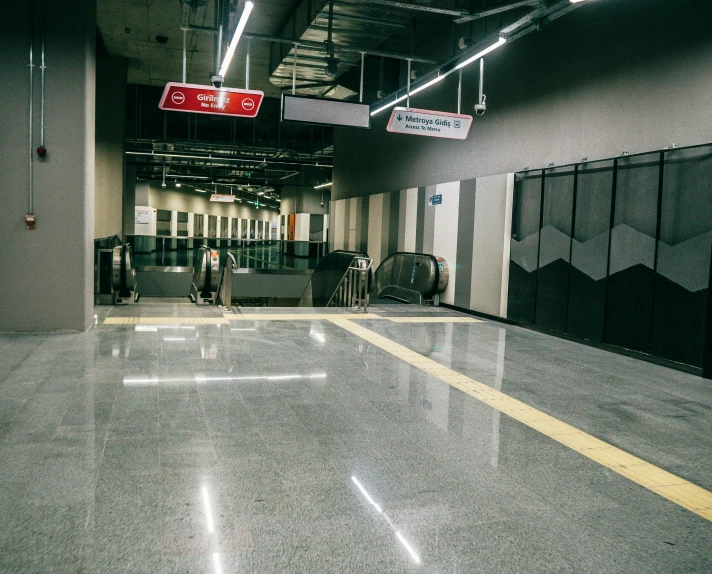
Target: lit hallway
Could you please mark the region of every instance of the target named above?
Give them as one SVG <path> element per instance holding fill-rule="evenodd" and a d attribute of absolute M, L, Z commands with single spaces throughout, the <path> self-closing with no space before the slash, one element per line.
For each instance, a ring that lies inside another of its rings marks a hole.
<path fill-rule="evenodd" d="M 99 308 L 96 327 L 81 335 L 0 335 L 0 572 L 13 572 L 705 572 L 712 570 L 712 495 L 687 483 L 712 490 L 712 390 L 704 379 L 504 324 L 479 320 L 447 310 L 397 306 L 371 307 L 371 318 L 334 311 L 295 309 L 240 309 L 242 315 L 223 315 L 215 308 L 144 300 L 139 307 Z M 666 474 L 649 465 L 640 465 L 642 486 L 577 451 L 592 447 L 581 432 L 567 446 L 548 436 L 562 432 L 560 420 L 615 447 L 609 460 L 632 455 L 673 474 L 682 502 L 690 492 L 696 513 L 652 491 Z M 536 430 L 502 411 L 535 421 L 549 421 Z M 541 418 L 514 398 L 559 420 Z M 505 393 L 486 395 L 478 382 Z"/>

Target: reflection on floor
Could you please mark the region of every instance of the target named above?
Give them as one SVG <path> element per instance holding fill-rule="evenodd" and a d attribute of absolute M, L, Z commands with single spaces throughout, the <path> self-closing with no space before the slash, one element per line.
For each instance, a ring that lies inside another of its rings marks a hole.
<path fill-rule="evenodd" d="M 712 497 L 712 387 L 694 376 L 507 325 L 477 320 L 448 310 L 394 305 L 371 308 L 369 317 L 322 309 L 240 309 L 237 316 L 180 302 L 147 302 L 128 307 L 97 309 L 96 327 L 81 335 L 0 335 L 0 572 L 550 572 L 712 572 Z M 699 490 L 697 497 L 672 501 L 582 453 L 581 443 L 560 441 L 505 412 L 516 402 L 610 445 Z"/>

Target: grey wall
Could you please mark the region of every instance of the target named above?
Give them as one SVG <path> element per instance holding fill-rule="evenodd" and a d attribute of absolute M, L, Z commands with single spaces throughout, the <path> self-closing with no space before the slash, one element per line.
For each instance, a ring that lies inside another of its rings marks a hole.
<path fill-rule="evenodd" d="M 2 178 L 0 220 L 0 331 L 21 331 L 86 330 L 93 316 L 94 138 L 94 48 L 96 21 L 95 2 L 90 0 L 70 0 L 61 3 L 47 3 L 46 66 L 46 158 L 40 161 L 35 155 L 35 210 L 38 226 L 32 231 L 25 229 L 24 216 L 29 210 L 28 48 L 29 30 L 28 3 L 4 3 L 0 28 L 0 174 Z M 39 146 L 39 67 L 35 67 L 36 122 L 32 147 Z"/>
<path fill-rule="evenodd" d="M 280 214 L 285 215 L 299 213 L 328 214 L 331 195 L 330 188 L 318 189 L 313 189 L 313 187 L 299 187 L 285 186 L 282 190 L 281 197 Z M 323 196 L 323 206 L 321 203 Z"/>
<path fill-rule="evenodd" d="M 712 34 L 708 33 L 712 15 L 712 3 L 707 0 L 595 0 L 536 32 L 505 46 L 486 57 L 485 87 L 489 108 L 485 116 L 475 118 L 468 140 L 461 142 L 386 133 L 385 126 L 391 111 L 373 117 L 372 130 L 336 129 L 335 139 L 333 199 L 518 171 L 528 165 L 533 168 L 578 161 L 585 156 L 592 159 L 665 147 L 674 142 L 684 145 L 710 141 L 712 130 L 712 96 L 710 71 L 712 67 Z M 452 74 L 445 81 L 411 98 L 411 107 L 456 111 L 457 74 Z M 463 74 L 463 111 L 469 114 L 477 96 L 478 65 L 470 65 Z"/>
<path fill-rule="evenodd" d="M 127 64 L 126 59 L 117 57 L 97 58 L 96 78 L 95 175 L 95 206 L 94 237 L 103 237 L 122 234 L 122 199 L 124 183 L 124 132 L 126 108 L 126 84 Z"/>

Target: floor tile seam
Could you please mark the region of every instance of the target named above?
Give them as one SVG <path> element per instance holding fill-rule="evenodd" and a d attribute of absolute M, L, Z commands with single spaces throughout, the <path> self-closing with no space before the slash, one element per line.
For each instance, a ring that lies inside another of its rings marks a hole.
<path fill-rule="evenodd" d="M 712 522 L 712 493 L 688 481 L 589 434 L 505 394 L 489 387 L 489 395 L 500 396 L 499 400 L 488 400 L 479 393 L 468 388 L 468 385 L 486 386 L 410 350 L 405 347 L 348 320 L 340 319 L 332 322 L 426 372 L 421 365 L 435 364 L 439 368 L 431 375 L 524 424 L 576 452 L 657 494 Z M 690 489 L 703 499 L 702 506 L 692 504 L 659 489 L 680 486 Z M 554 433 L 540 428 L 542 425 L 518 416 L 512 410 L 523 411 L 544 419 L 546 423 L 551 423 L 570 430 L 565 433 Z M 585 449 L 562 441 L 556 437 L 575 436 L 602 446 L 598 448 Z M 630 461 L 629 465 L 615 465 L 599 457 L 588 456 L 606 448 L 610 454 L 615 454 L 620 459 Z M 659 481 L 653 480 L 652 475 L 671 477 L 675 484 L 659 485 Z M 446 379 L 460 377 L 470 380 L 468 383 L 455 384 Z M 505 409 L 501 403 L 517 404 L 523 407 L 518 409 Z M 639 467 L 644 470 L 643 475 L 635 474 L 632 467 Z M 415 361 L 409 359 L 417 355 L 419 359 Z M 441 376 L 440 372 L 450 372 Z"/>

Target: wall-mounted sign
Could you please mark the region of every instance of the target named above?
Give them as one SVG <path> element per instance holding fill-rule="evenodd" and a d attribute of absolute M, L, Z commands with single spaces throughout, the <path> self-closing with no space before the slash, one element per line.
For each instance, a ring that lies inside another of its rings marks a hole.
<path fill-rule="evenodd" d="M 144 208 L 136 207 L 135 210 L 135 224 L 150 224 L 151 222 L 152 209 L 148 208 Z"/>
<path fill-rule="evenodd" d="M 213 202 L 223 202 L 230 203 L 235 201 L 235 196 L 233 195 L 217 194 L 212 194 L 210 197 L 210 201 Z"/>
<path fill-rule="evenodd" d="M 414 135 L 463 140 L 467 138 L 472 121 L 472 116 L 435 111 L 398 107 L 394 107 L 387 128 L 389 132 Z"/>
<path fill-rule="evenodd" d="M 370 129 L 370 106 L 366 104 L 319 98 L 314 98 L 282 94 L 282 120 L 315 124 L 352 127 Z"/>
<path fill-rule="evenodd" d="M 432 195 L 428 196 L 428 205 L 431 206 L 441 205 L 442 203 L 442 194 L 434 194 L 436 195 Z"/>
<path fill-rule="evenodd" d="M 165 87 L 163 94 L 159 103 L 159 108 L 164 110 L 246 117 L 251 118 L 256 117 L 265 94 L 261 91 L 226 88 L 217 89 L 210 86 L 169 82 Z"/>

